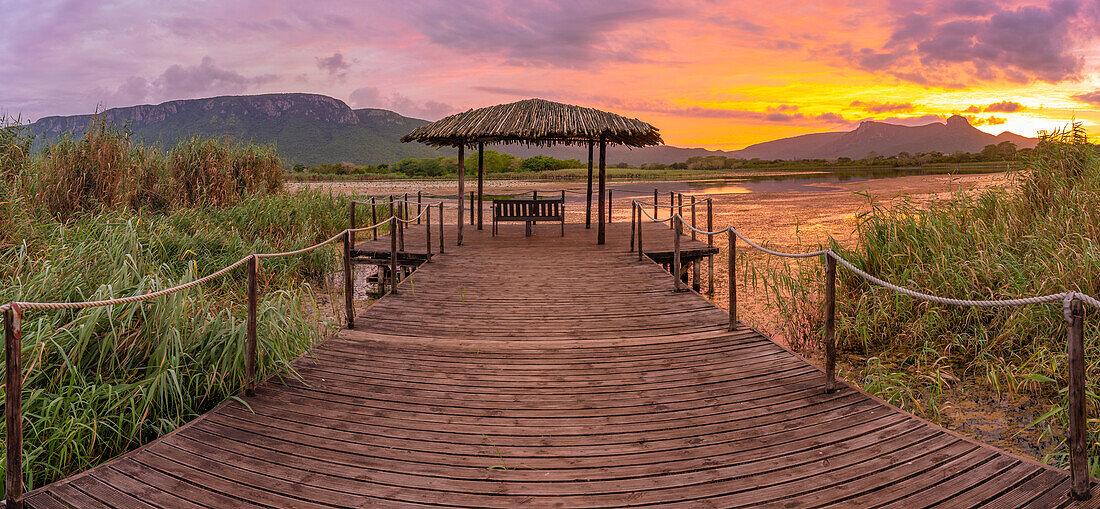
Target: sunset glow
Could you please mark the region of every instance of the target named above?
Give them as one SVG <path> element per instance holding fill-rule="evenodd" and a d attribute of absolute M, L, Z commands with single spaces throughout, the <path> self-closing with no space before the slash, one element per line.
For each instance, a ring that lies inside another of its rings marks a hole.
<path fill-rule="evenodd" d="M 45 116 L 87 113 L 97 109 L 228 94 L 311 91 L 339 98 L 356 108 L 377 107 L 431 120 L 465 109 L 534 97 L 591 106 L 640 118 L 660 127 L 667 144 L 727 149 L 796 134 L 853 129 L 863 119 L 918 125 L 962 113 L 978 128 L 995 135 L 1005 130 L 1029 136 L 1079 120 L 1095 135 L 1100 117 L 1100 1 L 1000 2 L 977 0 L 927 2 L 765 2 L 582 2 L 327 2 L 55 2 L 44 4 L 3 0 L 5 14 L 0 27 L 0 113 L 32 120 Z"/>

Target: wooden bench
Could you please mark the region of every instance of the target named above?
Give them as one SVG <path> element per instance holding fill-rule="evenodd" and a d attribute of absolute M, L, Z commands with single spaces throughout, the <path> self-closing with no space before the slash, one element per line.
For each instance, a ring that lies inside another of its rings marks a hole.
<path fill-rule="evenodd" d="M 526 222 L 526 236 L 531 236 L 533 224 L 540 221 L 561 221 L 561 235 L 564 236 L 565 213 L 564 209 L 565 193 L 563 189 L 559 198 L 549 198 L 539 199 L 537 192 L 532 192 L 532 198 L 492 199 L 492 235 L 497 235 L 499 222 Z"/>

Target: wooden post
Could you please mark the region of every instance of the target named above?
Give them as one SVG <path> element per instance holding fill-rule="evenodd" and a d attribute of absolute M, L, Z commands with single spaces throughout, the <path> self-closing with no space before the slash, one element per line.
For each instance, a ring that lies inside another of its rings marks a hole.
<path fill-rule="evenodd" d="M 607 192 L 608 194 L 608 204 L 607 221 L 609 224 L 613 222 L 613 190 L 609 188 Z"/>
<path fill-rule="evenodd" d="M 588 147 L 588 170 L 587 189 L 586 212 L 586 216 L 585 225 L 586 229 L 590 229 L 591 225 L 591 220 L 593 176 L 593 153 L 594 143 L 589 140 Z"/>
<path fill-rule="evenodd" d="M 640 209 L 641 205 L 639 205 L 639 216 L 637 236 L 638 240 L 638 260 L 642 261 L 644 253 L 643 251 L 642 238 L 643 224 L 641 220 Z"/>
<path fill-rule="evenodd" d="M 344 279 L 345 283 L 344 287 L 346 320 L 348 329 L 354 329 L 354 316 L 355 312 L 353 299 L 354 293 L 354 266 L 351 254 L 352 246 L 352 233 L 349 231 L 345 238 L 344 245 Z"/>
<path fill-rule="evenodd" d="M 443 204 L 441 201 L 439 204 L 439 250 L 440 254 L 445 254 L 444 231 L 444 221 Z"/>
<path fill-rule="evenodd" d="M 464 181 L 464 143 L 460 143 L 458 147 L 459 171 L 459 177 L 457 197 L 458 198 L 457 227 L 456 242 L 460 247 L 463 243 L 463 233 L 464 207 L 463 199 L 465 194 Z"/>
<path fill-rule="evenodd" d="M 669 207 L 670 213 L 670 220 L 675 213 L 675 200 L 674 195 L 676 194 L 672 191 L 670 191 L 670 203 Z M 669 225 L 670 229 L 674 229 L 673 221 L 669 220 Z"/>
<path fill-rule="evenodd" d="M 713 295 L 715 291 L 714 284 L 714 255 L 708 255 L 708 294 Z M 713 232 L 713 198 L 707 198 L 707 231 Z M 713 248 L 714 246 L 714 234 L 708 234 L 708 247 Z"/>
<path fill-rule="evenodd" d="M 257 342 L 256 332 L 257 328 L 258 274 L 258 268 L 259 258 L 252 254 L 248 262 L 248 298 L 247 311 L 245 357 L 245 396 L 253 396 L 256 380 Z M 347 240 L 345 235 L 345 245 Z"/>
<path fill-rule="evenodd" d="M 631 209 L 631 227 L 630 248 L 630 252 L 634 252 L 635 233 L 636 225 L 639 219 L 638 216 L 638 211 L 637 204 L 633 202 Z"/>
<path fill-rule="evenodd" d="M 23 480 L 22 451 L 23 440 L 22 401 L 22 380 L 21 357 L 22 339 L 20 319 L 20 312 L 16 309 L 8 309 L 4 313 L 6 371 L 5 376 L 5 388 L 6 470 L 5 483 L 7 508 L 23 509 Z"/>
<path fill-rule="evenodd" d="M 470 210 L 469 208 L 470 216 L 470 224 L 472 227 L 475 223 L 474 198 L 474 191 L 470 191 Z"/>
<path fill-rule="evenodd" d="M 478 178 L 477 201 L 477 230 L 483 230 L 483 190 L 484 168 L 484 162 L 483 158 L 484 144 L 480 140 L 478 143 Z"/>
<path fill-rule="evenodd" d="M 396 231 L 398 222 L 395 216 L 391 216 L 390 221 L 391 243 L 391 260 L 390 265 L 391 293 L 395 295 L 398 294 L 397 281 L 397 257 L 398 255 Z M 460 227 L 461 225 L 461 216 L 460 218 Z"/>
<path fill-rule="evenodd" d="M 653 210 L 653 219 L 659 219 L 658 204 L 658 189 L 654 187 Z"/>
<path fill-rule="evenodd" d="M 407 219 L 409 216 L 409 206 L 408 193 L 405 193 L 402 200 L 402 217 Z"/>
<path fill-rule="evenodd" d="M 1086 500 L 1090 499 L 1088 461 L 1086 385 L 1085 356 L 1083 334 L 1084 314 L 1081 300 L 1074 298 L 1071 303 L 1070 316 L 1067 325 L 1068 379 L 1068 444 L 1070 459 L 1071 488 L 1070 495 L 1074 500 Z"/>
<path fill-rule="evenodd" d="M 404 236 L 404 232 L 405 228 L 404 221 L 396 221 L 398 235 L 399 251 L 405 251 Z M 398 208 L 399 212 L 396 217 L 400 219 L 404 219 L 403 206 Z"/>
<path fill-rule="evenodd" d="M 353 199 L 350 203 L 349 212 L 349 229 L 355 230 L 357 224 L 356 219 L 356 203 Z M 354 239 L 355 237 L 353 232 L 352 236 L 353 244 L 354 246 Z"/>
<path fill-rule="evenodd" d="M 418 189 L 417 194 L 417 225 L 422 223 L 421 217 L 422 211 L 422 191 Z"/>
<path fill-rule="evenodd" d="M 693 194 L 690 199 L 691 221 L 691 225 L 694 229 L 697 227 L 696 214 L 696 198 Z M 697 240 L 695 230 L 693 229 L 691 234 L 692 240 Z"/>
<path fill-rule="evenodd" d="M 425 231 L 426 239 L 426 263 L 431 261 L 432 253 L 431 224 L 431 210 L 430 206 L 424 210 L 426 225 Z"/>
<path fill-rule="evenodd" d="M 599 245 L 605 244 L 605 225 L 606 195 L 606 140 L 601 138 L 599 145 L 599 179 L 598 190 L 599 194 L 598 203 L 598 215 L 599 219 L 597 240 Z"/>
<path fill-rule="evenodd" d="M 728 252 L 728 274 L 729 280 L 728 284 L 729 290 L 729 331 L 734 331 L 737 321 L 737 295 L 736 272 L 736 234 L 731 230 L 727 230 L 729 247 Z"/>
<path fill-rule="evenodd" d="M 375 197 L 371 196 L 371 211 L 372 225 L 376 225 L 378 224 L 376 208 L 376 204 Z M 372 236 L 375 241 L 378 237 L 378 228 L 372 228 Z"/>
<path fill-rule="evenodd" d="M 825 364 L 825 393 L 831 393 L 836 390 L 835 367 L 836 359 L 835 336 L 835 288 L 836 260 L 826 252 L 825 256 L 826 260 L 825 311 L 825 333 L 824 342 Z"/>
<path fill-rule="evenodd" d="M 681 280 L 681 257 L 680 234 L 682 218 L 678 217 L 674 217 L 670 222 L 674 223 L 672 228 L 674 253 L 673 260 L 672 273 L 674 277 L 674 291 L 679 292 L 686 291 Z"/>

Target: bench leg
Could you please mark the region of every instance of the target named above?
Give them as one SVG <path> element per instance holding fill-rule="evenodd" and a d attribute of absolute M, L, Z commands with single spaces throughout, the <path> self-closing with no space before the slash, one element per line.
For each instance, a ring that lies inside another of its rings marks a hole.
<path fill-rule="evenodd" d="M 532 222 L 527 220 L 526 225 L 525 236 L 529 238 L 532 234 Z"/>

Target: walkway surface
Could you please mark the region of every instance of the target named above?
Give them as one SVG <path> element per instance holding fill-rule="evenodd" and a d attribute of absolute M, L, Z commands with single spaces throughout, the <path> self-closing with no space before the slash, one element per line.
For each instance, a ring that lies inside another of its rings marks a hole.
<path fill-rule="evenodd" d="M 31 507 L 406 507 L 426 505 L 469 507 L 597 507 L 654 505 L 668 507 L 844 506 L 863 507 L 1055 507 L 1068 503 L 1068 473 L 969 440 L 900 411 L 845 385 L 835 394 L 822 393 L 822 372 L 748 327 L 727 332 L 726 313 L 695 293 L 673 293 L 671 275 L 628 252 L 628 225 L 611 225 L 607 246 L 595 246 L 594 231 L 568 224 L 565 238 L 555 235 L 556 225 L 536 225 L 536 236 L 523 238 L 521 225 L 504 225 L 502 237 L 467 230 L 465 247 L 451 247 L 400 285 L 400 293 L 383 298 L 358 316 L 356 330 L 343 330 L 296 363 L 304 380 L 264 383 L 246 406 L 231 400 L 166 437 L 94 469 L 30 493 Z"/>

